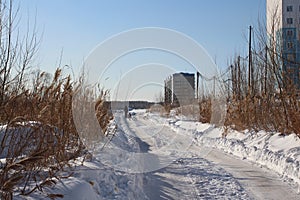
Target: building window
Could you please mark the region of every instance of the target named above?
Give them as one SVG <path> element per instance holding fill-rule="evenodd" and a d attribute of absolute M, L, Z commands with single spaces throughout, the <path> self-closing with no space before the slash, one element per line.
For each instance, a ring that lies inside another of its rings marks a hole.
<path fill-rule="evenodd" d="M 294 69 L 292 68 L 288 68 L 287 71 L 289 74 L 293 74 L 294 73 Z"/>
<path fill-rule="evenodd" d="M 295 60 L 296 55 L 294 54 L 288 54 L 287 57 L 288 62 L 294 62 Z"/>
<path fill-rule="evenodd" d="M 293 24 L 293 18 L 287 18 L 287 24 Z"/>
<path fill-rule="evenodd" d="M 293 10 L 293 6 L 287 6 L 287 12 L 292 12 Z"/>
<path fill-rule="evenodd" d="M 288 42 L 287 45 L 288 49 L 293 49 L 294 47 L 294 46 L 293 42 Z"/>
<path fill-rule="evenodd" d="M 288 42 L 287 47 L 288 45 L 288 49 L 290 49 L 294 48 L 294 44 L 292 42 Z"/>
<path fill-rule="evenodd" d="M 289 37 L 293 37 L 293 30 L 287 30 L 287 36 Z"/>

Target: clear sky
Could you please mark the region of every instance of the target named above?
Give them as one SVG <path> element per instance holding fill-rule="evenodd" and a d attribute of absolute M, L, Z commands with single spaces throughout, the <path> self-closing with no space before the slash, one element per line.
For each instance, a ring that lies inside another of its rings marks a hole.
<path fill-rule="evenodd" d="M 37 59 L 37 63 L 42 70 L 53 72 L 58 65 L 59 57 L 63 49 L 63 54 L 62 65 L 71 65 L 75 71 L 79 70 L 85 57 L 101 42 L 111 36 L 120 32 L 135 28 L 148 27 L 160 27 L 172 29 L 183 33 L 189 36 L 201 44 L 215 61 L 219 68 L 225 69 L 230 59 L 236 52 L 247 53 L 247 38 L 249 25 L 257 26 L 258 19 L 265 18 L 265 0 L 35 0 L 21 0 L 20 5 L 21 27 L 24 24 L 22 20 L 29 18 L 33 23 L 35 16 L 38 31 L 42 37 L 40 49 Z"/>

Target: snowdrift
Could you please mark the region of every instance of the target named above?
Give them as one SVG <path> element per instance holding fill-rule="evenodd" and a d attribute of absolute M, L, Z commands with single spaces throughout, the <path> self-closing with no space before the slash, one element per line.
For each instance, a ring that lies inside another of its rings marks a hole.
<path fill-rule="evenodd" d="M 177 120 L 172 119 L 170 124 L 173 128 L 186 131 L 187 130 L 193 135 L 194 141 L 197 145 L 215 148 L 222 150 L 227 153 L 231 154 L 240 158 L 241 159 L 246 159 L 252 162 L 272 170 L 280 175 L 283 179 L 297 184 L 300 188 L 300 139 L 294 134 L 286 135 L 279 133 L 272 133 L 263 131 L 255 132 L 247 130 L 240 132 L 233 130 L 228 130 L 225 137 L 223 128 L 216 128 L 212 125 L 208 124 L 204 124 L 197 122 L 193 122 Z"/>

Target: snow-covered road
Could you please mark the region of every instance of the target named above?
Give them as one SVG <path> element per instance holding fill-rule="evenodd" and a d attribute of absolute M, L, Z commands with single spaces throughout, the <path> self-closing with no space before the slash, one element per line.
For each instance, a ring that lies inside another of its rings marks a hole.
<path fill-rule="evenodd" d="M 181 132 L 175 131 L 162 120 L 139 112 L 134 118 L 119 121 L 119 125 L 139 137 L 139 145 L 141 150 L 145 153 L 152 153 L 158 157 L 160 153 L 171 156 L 173 161 L 167 165 L 149 172 L 143 174 L 143 186 L 144 192 L 149 199 L 297 199 L 297 193 L 287 184 L 282 182 L 276 174 L 247 162 L 226 154 L 218 150 L 199 147 L 193 143 L 189 143 L 189 138 Z M 177 144 L 186 140 L 188 142 L 183 145 Z"/>
<path fill-rule="evenodd" d="M 283 182 L 287 178 L 281 173 L 277 174 L 273 171 L 251 162 L 260 161 L 260 164 L 275 169 L 274 165 L 278 163 L 281 169 L 288 169 L 291 175 L 297 180 L 299 163 L 296 156 L 300 154 L 300 150 L 296 152 L 300 145 L 300 141 L 291 136 L 283 138 L 275 134 L 271 137 L 260 137 L 268 134 L 247 135 L 240 132 L 224 138 L 220 129 L 214 127 L 210 124 L 203 124 L 189 120 L 179 119 L 175 116 L 168 119 L 155 114 L 148 113 L 144 111 L 137 111 L 136 115 L 129 119 L 125 119 L 124 114 L 119 111 L 115 113 L 115 117 L 111 125 L 116 132 L 112 131 L 105 140 L 101 142 L 95 150 L 91 149 L 94 158 L 73 169 L 71 178 L 60 180 L 55 187 L 46 188 L 44 192 L 33 193 L 27 199 L 45 199 L 48 193 L 61 194 L 67 200 L 82 199 L 96 200 L 103 199 L 138 200 L 149 199 L 157 200 L 162 199 L 230 199 L 300 199 L 300 196 L 292 185 L 292 181 Z M 281 143 L 286 144 L 292 148 L 286 155 L 281 149 Z M 271 151 L 269 147 L 279 149 L 279 152 Z M 261 143 L 268 144 L 269 148 L 265 145 L 260 149 Z M 22 195 L 18 195 L 16 199 L 24 199 Z M 237 158 L 224 152 L 233 153 Z M 295 156 L 295 161 L 290 157 L 286 158 L 291 155 Z M 277 139 L 271 141 L 264 138 Z M 246 138 L 240 141 L 236 138 Z M 280 158 L 281 162 L 277 160 L 272 158 Z M 248 152 L 252 152 L 252 156 Z"/>
<path fill-rule="evenodd" d="M 299 199 L 299 196 L 293 188 L 283 181 L 278 175 L 273 172 L 262 167 L 259 167 L 253 164 L 246 161 L 242 161 L 239 159 L 229 155 L 225 154 L 219 150 L 213 149 L 205 158 L 226 170 L 227 172 L 231 173 L 236 180 L 247 190 L 248 194 L 256 199 L 266 200 L 282 199 Z"/>

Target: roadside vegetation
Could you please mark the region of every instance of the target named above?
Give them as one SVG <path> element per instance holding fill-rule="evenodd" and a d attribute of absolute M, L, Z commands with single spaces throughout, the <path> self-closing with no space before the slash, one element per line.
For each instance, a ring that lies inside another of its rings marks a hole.
<path fill-rule="evenodd" d="M 276 32 L 279 22 L 275 11 L 271 24 L 269 24 L 271 31 L 267 32 L 266 25 L 259 24 L 258 27 L 251 32 L 251 37 L 255 39 L 256 43 L 250 43 L 249 51 L 248 55 L 244 57 L 238 54 L 233 58 L 230 66 L 224 76 L 220 77 L 218 81 L 224 84 L 222 90 L 227 97 L 227 113 L 225 125 L 234 129 L 240 130 L 245 129 L 251 129 L 255 131 L 264 130 L 272 132 L 279 132 L 283 134 L 287 134 L 294 133 L 300 136 L 300 103 L 299 88 L 291 78 L 290 74 L 297 73 L 296 71 L 289 72 L 283 69 L 287 65 L 300 65 L 291 58 L 287 58 L 284 54 L 284 40 L 277 35 L 281 35 Z M 200 121 L 205 122 L 209 122 L 211 113 L 211 109 L 207 109 L 211 103 L 209 97 L 205 97 L 200 100 Z"/>
<path fill-rule="evenodd" d="M 266 24 L 258 23 L 256 28 L 250 28 L 250 32 L 251 36 L 248 41 L 249 47 L 247 55 L 243 55 L 236 53 L 227 69 L 218 76 L 209 79 L 200 74 L 200 80 L 197 72 L 197 84 L 199 91 L 197 95 L 198 99 L 195 104 L 199 104 L 199 115 L 198 120 L 204 123 L 212 123 L 212 100 L 218 100 L 218 95 L 226 98 L 227 112 L 225 122 L 219 123 L 221 125 L 225 125 L 226 129 L 244 130 L 246 129 L 256 131 L 263 130 L 271 132 L 279 132 L 284 135 L 294 133 L 300 136 L 300 86 L 293 80 L 291 75 L 297 76 L 297 70 L 292 71 L 284 70 L 288 65 L 293 65 L 299 67 L 300 63 L 296 63 L 293 57 L 287 57 L 285 54 L 287 46 L 283 45 L 286 41 L 278 34 L 277 27 L 280 27 L 278 18 L 275 9 L 271 25 L 267 25 L 271 27 L 268 32 Z M 174 108 L 172 105 L 164 105 L 166 113 L 170 113 L 170 110 Z M 182 108 L 175 109 L 180 113 Z"/>
<path fill-rule="evenodd" d="M 19 34 L 17 25 L 18 17 L 18 8 L 14 7 L 13 1 L 0 1 L 0 55 L 1 59 L 0 66 L 0 178 L 0 199 L 12 199 L 14 194 L 18 193 L 25 196 L 37 191 L 46 193 L 45 195 L 52 199 L 63 196 L 60 194 L 47 194 L 43 188 L 55 185 L 61 179 L 66 178 L 71 175 L 66 168 L 74 167 L 79 162 L 71 162 L 80 157 L 85 157 L 87 151 L 77 131 L 73 120 L 72 107 L 72 99 L 81 87 L 83 83 L 83 75 L 77 80 L 72 80 L 70 75 L 63 75 L 61 67 L 52 75 L 32 68 L 39 46 L 39 40 L 35 29 L 27 32 L 22 39 Z M 89 91 L 83 98 L 93 99 L 96 103 L 92 104 L 101 128 L 105 131 L 111 118 L 112 117 L 104 103 L 108 91 L 101 89 L 99 95 Z"/>

